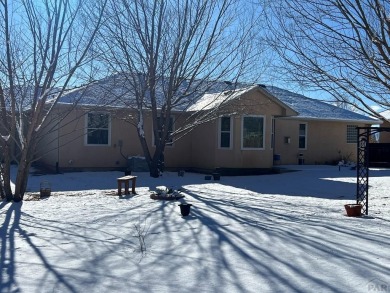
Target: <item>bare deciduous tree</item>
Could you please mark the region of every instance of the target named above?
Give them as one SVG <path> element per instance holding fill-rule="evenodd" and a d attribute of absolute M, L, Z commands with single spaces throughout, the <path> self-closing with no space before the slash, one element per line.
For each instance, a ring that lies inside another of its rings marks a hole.
<path fill-rule="evenodd" d="M 101 35 L 101 42 L 106 61 L 115 72 L 120 72 L 126 76 L 134 100 L 128 105 L 137 113 L 133 123 L 138 130 L 138 136 L 152 177 L 159 177 L 159 163 L 163 155 L 166 143 L 172 139 L 180 137 L 197 125 L 216 117 L 215 108 L 195 113 L 187 118 L 187 122 L 171 132 L 169 127 L 173 110 L 187 110 L 193 101 L 197 99 L 210 89 L 213 81 L 229 80 L 234 84 L 254 67 L 258 51 L 250 44 L 259 31 L 257 27 L 257 19 L 259 12 L 254 10 L 249 2 L 233 0 L 209 1 L 197 1 L 181 0 L 177 1 L 115 0 L 109 2 L 108 21 Z M 152 114 L 155 148 L 149 145 L 144 135 L 144 118 L 146 114 Z"/>
<path fill-rule="evenodd" d="M 45 0 L 41 1 L 27 0 L 18 0 L 14 1 L 0 0 L 0 53 L 1 57 L 0 66 L 0 104 L 1 108 L 0 117 L 0 146 L 2 151 L 1 164 L 1 194 L 9 200 L 21 201 L 26 190 L 29 171 L 34 158 L 35 151 L 45 120 L 48 116 L 66 89 L 78 82 L 82 82 L 81 77 L 90 78 L 86 64 L 93 57 L 90 49 L 101 24 L 106 0 L 98 1 Z M 15 161 L 18 165 L 14 193 L 11 188 L 10 167 L 11 161 Z"/>
<path fill-rule="evenodd" d="M 390 1 L 376 0 L 332 0 L 328 1 L 314 0 L 293 0 L 289 1 L 266 1 L 269 32 L 269 42 L 283 60 L 279 72 L 290 79 L 308 87 L 315 87 L 331 94 L 337 101 L 349 104 L 369 114 L 380 117 L 375 108 L 370 107 L 374 104 L 386 109 L 390 109 L 390 45 Z"/>

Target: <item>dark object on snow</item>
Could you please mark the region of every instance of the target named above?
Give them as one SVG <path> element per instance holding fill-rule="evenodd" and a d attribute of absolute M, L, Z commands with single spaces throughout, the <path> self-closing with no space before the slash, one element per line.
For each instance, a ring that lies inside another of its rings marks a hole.
<path fill-rule="evenodd" d="M 51 195 L 51 184 L 47 181 L 42 181 L 40 184 L 40 197 L 42 198 L 47 197 Z"/>
<path fill-rule="evenodd" d="M 361 216 L 362 205 L 360 204 L 347 204 L 345 205 L 344 206 L 348 217 L 357 217 Z"/>
<path fill-rule="evenodd" d="M 216 181 L 220 180 L 220 174 L 218 173 L 213 173 L 212 175 L 214 180 Z"/>
<path fill-rule="evenodd" d="M 304 156 L 301 152 L 298 157 L 298 164 L 300 165 L 304 165 Z"/>
<path fill-rule="evenodd" d="M 192 205 L 193 204 L 181 203 L 183 204 L 179 204 L 180 209 L 181 213 L 181 214 L 183 217 L 188 216 L 190 212 L 190 208 Z"/>

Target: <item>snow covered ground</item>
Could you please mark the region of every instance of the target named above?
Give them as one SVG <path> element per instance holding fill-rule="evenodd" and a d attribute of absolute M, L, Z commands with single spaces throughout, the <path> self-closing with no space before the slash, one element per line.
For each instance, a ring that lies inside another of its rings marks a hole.
<path fill-rule="evenodd" d="M 302 171 L 271 175 L 236 177 L 222 177 L 220 181 L 206 181 L 203 174 L 185 173 L 183 178 L 174 173 L 166 173 L 158 179 L 151 178 L 145 173 L 137 173 L 137 195 L 118 197 L 115 190 L 117 177 L 122 176 L 121 172 L 88 172 L 38 176 L 31 176 L 28 189 L 32 192 L 38 192 L 41 181 L 48 180 L 51 184 L 53 195 L 45 199 L 15 203 L 0 202 L 1 239 L 0 258 L 0 292 L 7 292 L 259 292 L 390 292 L 390 169 L 370 169 L 369 216 L 354 218 L 345 216 L 344 203 L 354 203 L 355 193 L 356 171 L 332 166 L 292 166 Z M 182 187 L 186 198 L 176 201 L 158 201 L 149 198 L 150 191 L 161 185 L 177 188 Z M 178 205 L 181 201 L 193 204 L 189 217 L 182 217 Z M 141 253 L 137 229 L 145 236 L 146 251 Z"/>

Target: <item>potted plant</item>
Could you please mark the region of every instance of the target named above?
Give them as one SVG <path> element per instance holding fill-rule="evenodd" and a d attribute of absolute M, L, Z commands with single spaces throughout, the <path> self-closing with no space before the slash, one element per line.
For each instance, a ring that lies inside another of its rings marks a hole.
<path fill-rule="evenodd" d="M 176 200 L 184 197 L 185 196 L 181 194 L 181 190 L 174 190 L 173 188 L 169 188 L 165 186 L 157 186 L 156 189 L 156 191 L 151 193 L 150 196 L 151 199 L 171 200 Z"/>
<path fill-rule="evenodd" d="M 188 216 L 190 212 L 190 207 L 193 205 L 191 204 L 186 203 L 183 203 L 179 204 L 180 209 L 181 213 L 181 214 L 183 217 Z"/>
<path fill-rule="evenodd" d="M 356 217 L 361 216 L 362 205 L 360 204 L 345 204 L 344 206 L 348 217 Z"/>

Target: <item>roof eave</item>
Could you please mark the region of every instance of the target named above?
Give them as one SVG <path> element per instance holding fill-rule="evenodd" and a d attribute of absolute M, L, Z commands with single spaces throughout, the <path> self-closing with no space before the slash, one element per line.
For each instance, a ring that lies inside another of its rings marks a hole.
<path fill-rule="evenodd" d="M 381 124 L 384 122 L 380 120 L 365 120 L 351 119 L 347 119 L 327 118 L 319 118 L 311 117 L 295 116 L 291 116 L 289 117 L 278 117 L 279 119 L 298 120 L 306 120 L 315 121 L 334 122 L 353 123 L 359 123 L 375 125 L 376 124 Z"/>

